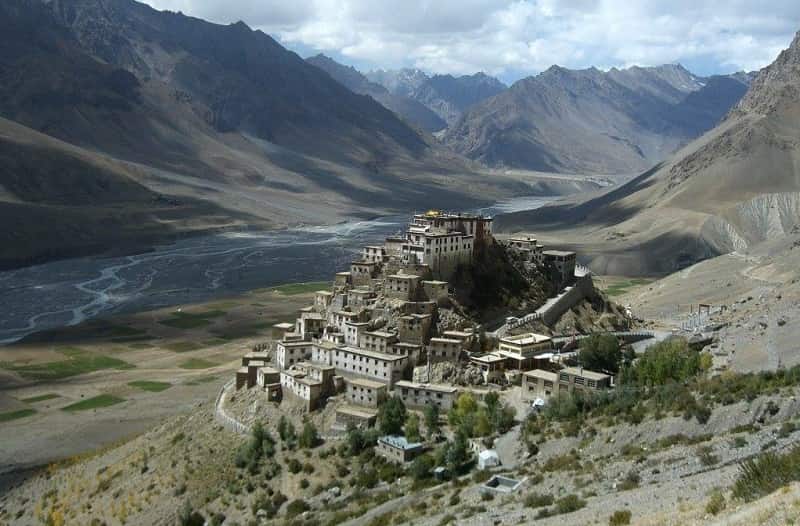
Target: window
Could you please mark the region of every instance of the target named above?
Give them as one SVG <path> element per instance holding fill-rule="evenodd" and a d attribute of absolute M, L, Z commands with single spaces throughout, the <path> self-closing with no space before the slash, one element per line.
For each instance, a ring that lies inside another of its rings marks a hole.
<path fill-rule="evenodd" d="M 576 376 L 574 380 L 574 383 L 578 385 L 584 385 L 584 381 L 585 381 L 583 377 L 578 377 Z"/>
<path fill-rule="evenodd" d="M 566 373 L 562 373 L 558 376 L 561 381 L 567 382 L 569 381 L 569 377 Z"/>

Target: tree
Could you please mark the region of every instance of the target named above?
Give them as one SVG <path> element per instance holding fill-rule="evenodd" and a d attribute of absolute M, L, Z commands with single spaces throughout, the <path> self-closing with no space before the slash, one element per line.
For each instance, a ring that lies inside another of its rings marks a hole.
<path fill-rule="evenodd" d="M 404 428 L 406 437 L 409 442 L 420 442 L 422 439 L 419 428 L 419 418 L 416 413 L 409 413 L 406 419 Z"/>
<path fill-rule="evenodd" d="M 468 415 L 473 415 L 478 408 L 478 404 L 470 393 L 462 393 L 457 399 L 455 404 L 448 414 L 448 420 L 452 426 L 458 426 L 464 419 Z"/>
<path fill-rule="evenodd" d="M 620 346 L 619 341 L 616 336 L 605 334 L 596 334 L 582 340 L 580 344 L 579 361 L 582 366 L 588 369 L 598 371 L 603 371 L 612 374 L 616 374 L 619 370 L 621 361 L 623 357 Z"/>
<path fill-rule="evenodd" d="M 482 437 L 491 435 L 493 431 L 493 427 L 486 410 L 481 409 L 478 412 L 474 421 L 474 426 L 471 433 L 468 433 L 469 436 L 473 436 Z"/>
<path fill-rule="evenodd" d="M 312 422 L 306 421 L 299 439 L 299 445 L 301 448 L 308 449 L 316 447 L 320 442 L 318 431 Z"/>
<path fill-rule="evenodd" d="M 428 438 L 435 434 L 439 432 L 440 427 L 439 420 L 439 410 L 438 406 L 434 405 L 427 405 L 424 410 L 425 424 Z"/>
<path fill-rule="evenodd" d="M 433 469 L 435 462 L 434 458 L 428 454 L 422 454 L 413 461 L 409 469 L 410 473 L 415 480 L 422 480 L 430 477 L 432 468 Z"/>
<path fill-rule="evenodd" d="M 448 443 L 445 452 L 444 461 L 451 473 L 457 473 L 462 465 L 468 460 L 468 451 L 467 438 L 463 433 L 457 432 L 452 442 Z"/>
<path fill-rule="evenodd" d="M 402 433 L 403 426 L 406 420 L 406 409 L 401 399 L 397 397 L 390 397 L 380 406 L 377 418 L 381 433 L 388 435 L 396 435 Z"/>
<path fill-rule="evenodd" d="M 689 349 L 688 342 L 682 338 L 669 338 L 650 347 L 645 352 L 631 367 L 630 375 L 626 375 L 626 380 L 634 382 L 641 386 L 648 386 L 662 385 L 668 382 L 683 382 L 697 375 L 701 370 L 700 354 Z"/>
<path fill-rule="evenodd" d="M 351 424 L 348 427 L 346 435 L 347 453 L 350 456 L 354 456 L 359 454 L 365 446 L 365 438 L 362 431 L 358 428 Z"/>

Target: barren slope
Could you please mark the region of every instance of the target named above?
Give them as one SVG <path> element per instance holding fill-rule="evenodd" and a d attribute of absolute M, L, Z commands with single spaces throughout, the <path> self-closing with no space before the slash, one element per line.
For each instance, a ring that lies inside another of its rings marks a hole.
<path fill-rule="evenodd" d="M 699 259 L 733 250 L 742 250 L 755 243 L 791 232 L 800 222 L 800 95 L 800 38 L 799 34 L 790 47 L 775 62 L 760 73 L 748 93 L 720 125 L 678 152 L 673 158 L 616 189 L 584 201 L 567 203 L 535 212 L 514 214 L 498 219 L 498 228 L 507 231 L 547 231 L 546 237 L 560 238 L 587 251 L 592 267 L 600 272 L 622 274 L 667 273 Z"/>

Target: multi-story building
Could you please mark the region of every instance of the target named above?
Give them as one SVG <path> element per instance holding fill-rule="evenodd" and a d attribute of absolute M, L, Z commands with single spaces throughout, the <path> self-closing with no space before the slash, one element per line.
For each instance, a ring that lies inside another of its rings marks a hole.
<path fill-rule="evenodd" d="M 426 347 L 429 361 L 430 363 L 449 362 L 456 362 L 460 357 L 462 350 L 462 340 L 438 337 L 435 337 L 430 339 Z"/>
<path fill-rule="evenodd" d="M 407 274 L 394 274 L 386 277 L 384 282 L 383 294 L 387 297 L 405 300 L 412 300 L 415 298 L 421 279 L 419 276 Z"/>
<path fill-rule="evenodd" d="M 548 250 L 543 252 L 544 265 L 554 283 L 561 287 L 574 283 L 575 279 L 576 256 L 576 252 L 553 250 Z"/>
<path fill-rule="evenodd" d="M 387 386 L 385 383 L 362 378 L 351 378 L 345 380 L 346 386 L 345 399 L 348 403 L 360 406 L 376 407 L 387 397 Z"/>
<path fill-rule="evenodd" d="M 507 368 L 522 371 L 529 370 L 534 368 L 541 367 L 549 361 L 554 347 L 552 340 L 549 336 L 541 335 L 533 333 L 520 334 L 520 335 L 504 337 L 500 339 L 496 353 L 497 354 L 507 359 Z"/>
<path fill-rule="evenodd" d="M 522 396 L 527 399 L 540 398 L 545 398 L 575 391 L 591 392 L 611 388 L 611 376 L 577 367 L 568 367 L 555 372 L 538 369 L 524 373 L 522 384 Z"/>
<path fill-rule="evenodd" d="M 387 251 L 384 246 L 367 246 L 362 248 L 361 260 L 363 261 L 377 263 L 382 263 L 387 260 L 389 256 Z"/>
<path fill-rule="evenodd" d="M 338 373 L 344 376 L 353 376 L 371 378 L 385 383 L 390 386 L 396 381 L 401 379 L 404 371 L 410 362 L 408 357 L 372 351 L 350 346 L 341 346 L 331 347 L 320 344 L 314 347 L 314 361 L 334 367 Z"/>
<path fill-rule="evenodd" d="M 523 238 L 511 238 L 505 243 L 511 251 L 523 256 L 526 262 L 532 263 L 538 265 L 542 265 L 544 261 L 543 254 L 544 250 L 544 246 L 539 244 L 536 238 L 529 237 Z"/>
<path fill-rule="evenodd" d="M 397 334 L 392 332 L 380 331 L 366 331 L 361 336 L 361 347 L 368 350 L 385 353 L 388 353 L 391 346 L 397 342 Z"/>
<path fill-rule="evenodd" d="M 434 405 L 443 411 L 449 411 L 453 406 L 458 396 L 458 389 L 448 385 L 418 383 L 402 380 L 395 383 L 394 388 L 394 395 L 400 398 L 407 408 L 416 409 L 423 409 L 427 406 Z"/>
<path fill-rule="evenodd" d="M 401 316 L 398 320 L 398 334 L 400 341 L 408 343 L 423 344 L 428 338 L 432 321 L 431 315 L 427 314 L 411 314 L 406 316 Z"/>
<path fill-rule="evenodd" d="M 308 341 L 284 341 L 277 342 L 276 349 L 276 363 L 279 369 L 283 370 L 287 369 L 296 363 L 310 359 L 312 352 L 312 343 Z"/>

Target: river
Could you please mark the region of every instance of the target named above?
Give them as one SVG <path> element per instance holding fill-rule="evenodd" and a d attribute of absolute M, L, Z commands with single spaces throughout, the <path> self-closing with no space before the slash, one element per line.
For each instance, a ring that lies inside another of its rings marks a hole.
<path fill-rule="evenodd" d="M 0 343 L 9 344 L 37 331 L 78 324 L 94 317 L 135 312 L 212 300 L 278 284 L 332 279 L 333 273 L 347 268 L 353 257 L 363 245 L 381 242 L 385 236 L 402 231 L 410 216 L 400 215 L 333 225 L 254 233 L 229 233 L 191 238 L 159 247 L 150 252 L 124 257 L 91 257 L 62 260 L 0 273 Z M 556 197 L 518 197 L 472 211 L 490 215 L 539 208 Z"/>

